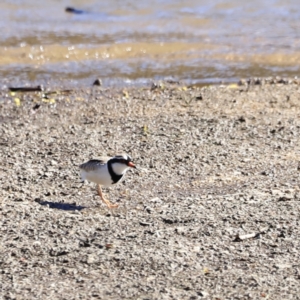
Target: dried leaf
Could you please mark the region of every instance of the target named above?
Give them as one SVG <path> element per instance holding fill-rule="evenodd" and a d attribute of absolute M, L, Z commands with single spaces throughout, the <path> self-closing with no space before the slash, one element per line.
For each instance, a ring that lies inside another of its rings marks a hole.
<path fill-rule="evenodd" d="M 17 107 L 19 107 L 21 104 L 21 100 L 18 98 L 14 98 L 14 101 Z"/>
<path fill-rule="evenodd" d="M 143 126 L 143 131 L 144 135 L 147 135 L 148 133 L 148 126 L 146 125 Z"/>
<path fill-rule="evenodd" d="M 209 269 L 205 267 L 203 270 L 203 273 L 206 275 L 210 273 L 210 270 Z"/>
<path fill-rule="evenodd" d="M 125 98 L 129 98 L 129 93 L 125 90 L 123 90 L 123 95 Z"/>
<path fill-rule="evenodd" d="M 230 84 L 226 87 L 230 89 L 235 89 L 240 88 L 238 84 L 234 83 L 235 84 Z"/>

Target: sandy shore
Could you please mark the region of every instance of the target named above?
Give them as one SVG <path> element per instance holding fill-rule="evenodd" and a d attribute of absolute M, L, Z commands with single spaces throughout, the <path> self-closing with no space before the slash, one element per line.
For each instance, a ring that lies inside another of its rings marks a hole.
<path fill-rule="evenodd" d="M 133 89 L 121 90 L 100 88 L 56 93 L 20 93 L 0 92 L 0 187 L 0 299 L 279 299 L 300 299 L 300 274 L 299 255 L 300 243 L 299 194 L 300 120 L 299 84 L 268 84 L 256 86 L 224 86 L 193 88 L 170 85 L 155 89 Z M 127 151 L 141 170 L 128 172 L 124 182 L 106 191 L 110 200 L 119 204 L 119 209 L 109 210 L 98 199 L 93 184 L 80 185 L 77 166 L 90 158 Z"/>

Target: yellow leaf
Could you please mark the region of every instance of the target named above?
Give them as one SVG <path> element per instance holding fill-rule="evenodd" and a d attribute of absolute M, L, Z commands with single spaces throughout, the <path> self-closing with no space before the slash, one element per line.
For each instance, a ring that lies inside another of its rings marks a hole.
<path fill-rule="evenodd" d="M 15 103 L 18 108 L 21 104 L 21 102 L 19 98 L 14 98 Z"/>
<path fill-rule="evenodd" d="M 230 89 L 235 89 L 239 88 L 238 84 L 233 83 L 235 84 L 230 84 L 226 87 Z"/>
<path fill-rule="evenodd" d="M 123 90 L 123 96 L 127 98 L 129 98 L 129 93 L 125 90 Z"/>
<path fill-rule="evenodd" d="M 53 99 L 49 99 L 49 103 L 53 104 L 56 103 L 56 100 L 52 98 Z"/>
<path fill-rule="evenodd" d="M 148 133 L 148 127 L 149 126 L 145 125 L 143 127 L 143 133 L 146 134 Z"/>
<path fill-rule="evenodd" d="M 185 86 L 183 87 L 182 88 L 183 91 L 187 91 L 187 87 Z"/>
<path fill-rule="evenodd" d="M 15 96 L 17 94 L 14 92 L 10 92 L 10 94 L 11 96 Z"/>

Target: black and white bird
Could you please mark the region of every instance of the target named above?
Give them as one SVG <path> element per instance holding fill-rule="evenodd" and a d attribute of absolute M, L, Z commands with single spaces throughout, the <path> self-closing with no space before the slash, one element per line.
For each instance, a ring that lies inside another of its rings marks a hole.
<path fill-rule="evenodd" d="M 118 155 L 112 157 L 101 157 L 98 159 L 94 159 L 87 161 L 89 162 L 84 163 L 79 166 L 81 179 L 83 181 L 87 180 L 96 184 L 98 194 L 103 202 L 110 208 L 114 208 L 119 206 L 117 204 L 113 204 L 108 200 L 104 198 L 102 191 L 101 186 L 107 187 L 120 182 L 129 168 L 136 168 L 135 164 L 132 162 L 132 158 L 126 154 Z"/>

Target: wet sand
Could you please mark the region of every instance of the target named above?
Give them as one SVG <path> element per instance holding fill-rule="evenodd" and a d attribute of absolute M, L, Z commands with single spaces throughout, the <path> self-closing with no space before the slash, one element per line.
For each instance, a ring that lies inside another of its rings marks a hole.
<path fill-rule="evenodd" d="M 146 88 L 134 88 L 125 90 L 97 88 L 54 93 L 19 93 L 1 92 L 0 113 L 0 200 L 0 298 L 7 299 L 256 299 L 299 299 L 300 290 L 299 243 L 299 161 L 300 151 L 299 84 L 280 84 L 185 87 L 175 84 L 163 84 L 154 89 Z M 120 205 L 118 209 L 109 210 L 99 200 L 93 184 L 80 185 L 77 166 L 90 158 L 121 152 L 130 153 L 140 170 L 128 172 L 123 182 L 105 191 L 111 201 Z"/>
<path fill-rule="evenodd" d="M 79 0 L 73 3 L 46 0 L 40 3 L 34 0 L 23 2 L 0 1 L 0 85 L 23 83 L 46 84 L 54 84 L 57 78 L 67 86 L 75 88 L 79 86 L 85 87 L 96 77 L 101 77 L 104 84 L 113 87 L 150 85 L 152 80 L 166 80 L 171 78 L 177 80 L 185 80 L 186 84 L 232 82 L 244 77 L 286 76 L 290 77 L 299 76 L 300 46 L 298 27 L 300 7 L 295 0 L 255 0 L 247 4 L 238 0 L 216 0 L 212 3 L 207 1 L 191 0 L 181 1 L 177 0 L 169 1 L 155 0 L 150 2 L 143 0 L 139 1 L 127 0 L 122 6 L 118 0 L 108 2 L 92 0 L 87 1 Z"/>

